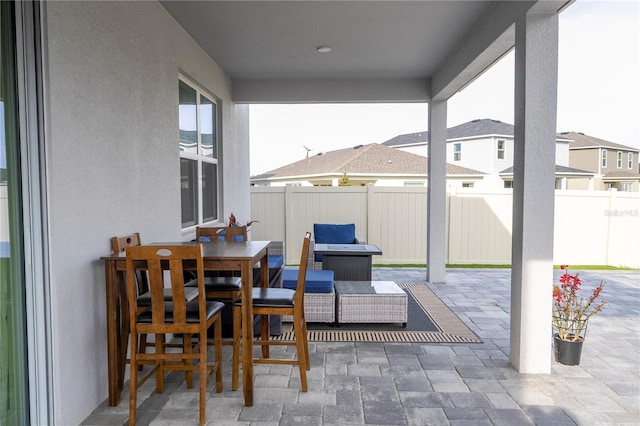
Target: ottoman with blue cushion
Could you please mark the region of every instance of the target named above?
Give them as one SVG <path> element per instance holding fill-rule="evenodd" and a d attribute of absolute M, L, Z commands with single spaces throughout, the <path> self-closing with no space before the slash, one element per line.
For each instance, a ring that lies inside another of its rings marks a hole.
<path fill-rule="evenodd" d="M 305 318 L 307 322 L 316 322 L 335 323 L 335 301 L 334 278 L 334 272 L 330 270 L 308 270 L 306 275 L 304 303 L 305 305 Z M 285 268 L 283 272 L 283 288 L 296 289 L 299 269 L 295 268 Z M 283 316 L 282 320 L 285 322 L 292 322 L 292 316 Z"/>

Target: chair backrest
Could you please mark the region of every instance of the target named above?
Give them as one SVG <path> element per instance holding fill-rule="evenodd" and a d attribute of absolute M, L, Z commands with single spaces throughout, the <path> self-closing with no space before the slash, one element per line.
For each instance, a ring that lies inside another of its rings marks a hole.
<path fill-rule="evenodd" d="M 126 259 L 128 279 L 134 279 L 134 275 L 137 269 L 144 268 L 148 271 L 152 322 L 143 326 L 138 325 L 138 330 L 143 333 L 167 333 L 178 332 L 180 326 L 184 327 L 187 323 L 187 315 L 184 280 L 184 262 L 195 263 L 199 295 L 204 295 L 204 271 L 201 244 L 189 245 L 170 245 L 130 246 L 126 248 Z M 170 285 L 166 285 L 167 288 L 171 288 L 173 309 L 171 315 L 166 315 L 165 303 L 165 278 L 170 277 Z M 198 297 L 200 317 L 200 322 L 206 322 L 205 297 Z M 133 327 L 136 322 L 137 307 L 134 303 L 130 303 L 130 313 Z M 130 300 L 135 300 L 134 290 L 131 286 L 128 290 Z M 169 274 L 165 274 L 168 267 Z"/>
<path fill-rule="evenodd" d="M 112 252 L 114 255 L 118 255 L 123 252 L 124 252 L 126 247 L 131 246 L 137 246 L 141 245 L 141 242 L 139 233 L 135 233 L 130 235 L 126 236 L 119 237 L 115 236 L 111 238 L 112 248 Z"/>
<path fill-rule="evenodd" d="M 112 248 L 113 255 L 117 256 L 125 252 L 126 248 L 132 246 L 138 246 L 142 245 L 139 233 L 132 233 L 134 234 L 119 237 L 115 236 L 111 238 Z M 149 290 L 147 274 L 141 270 L 137 270 L 135 276 L 135 281 L 128 281 L 131 282 L 135 282 L 137 287 L 138 295 L 144 294 Z"/>
<path fill-rule="evenodd" d="M 306 280 L 307 266 L 307 258 L 309 254 L 310 243 L 311 237 L 311 233 L 307 232 L 304 238 L 302 247 L 298 277 L 296 285 L 295 302 L 294 309 L 301 309 L 301 315 L 304 311 L 304 297 Z"/>
<path fill-rule="evenodd" d="M 231 227 L 196 227 L 196 241 L 201 243 L 210 242 L 225 241 L 229 242 L 236 241 L 247 241 L 247 230 L 246 226 L 235 226 Z"/>

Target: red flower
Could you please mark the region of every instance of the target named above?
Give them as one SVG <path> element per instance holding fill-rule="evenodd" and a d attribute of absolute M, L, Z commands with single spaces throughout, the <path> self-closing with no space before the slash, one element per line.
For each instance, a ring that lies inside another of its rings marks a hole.
<path fill-rule="evenodd" d="M 599 298 L 605 283 L 602 281 L 598 287 L 594 289 L 591 295 L 586 301 L 584 297 L 579 296 L 581 281 L 578 274 L 573 275 L 569 274 L 567 265 L 561 265 L 560 267 L 564 272 L 559 279 L 560 285 L 554 285 L 553 290 L 553 324 L 560 338 L 566 340 L 577 340 L 583 336 L 583 332 L 589 317 L 602 310 L 607 301 L 601 301 L 598 306 L 591 308 L 591 305 Z"/>

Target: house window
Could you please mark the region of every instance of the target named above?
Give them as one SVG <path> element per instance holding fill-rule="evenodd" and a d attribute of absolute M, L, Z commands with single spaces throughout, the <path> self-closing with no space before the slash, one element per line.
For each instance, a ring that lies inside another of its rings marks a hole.
<path fill-rule="evenodd" d="M 633 167 L 633 153 L 629 152 L 628 155 L 628 169 L 632 169 Z"/>
<path fill-rule="evenodd" d="M 497 143 L 497 159 L 505 159 L 505 147 L 506 141 L 504 140 L 498 140 Z"/>
<path fill-rule="evenodd" d="M 512 189 L 513 187 L 513 181 L 511 180 L 507 180 L 509 181 L 504 181 L 504 188 L 507 189 Z"/>
<path fill-rule="evenodd" d="M 462 188 L 472 188 L 474 187 L 474 183 L 472 182 L 463 182 L 462 184 Z"/>
<path fill-rule="evenodd" d="M 602 150 L 601 159 L 601 166 L 602 168 L 606 168 L 607 166 L 607 150 L 605 149 Z"/>
<path fill-rule="evenodd" d="M 617 167 L 618 169 L 622 168 L 623 158 L 623 153 L 620 151 L 618 151 L 617 156 Z"/>
<path fill-rule="evenodd" d="M 461 159 L 461 143 L 455 143 L 454 146 L 454 161 L 460 161 Z"/>
<path fill-rule="evenodd" d="M 182 229 L 198 225 L 218 219 L 218 192 L 219 177 L 217 127 L 217 106 L 210 96 L 206 95 L 194 85 L 181 78 L 179 82 L 179 137 L 181 188 Z"/>

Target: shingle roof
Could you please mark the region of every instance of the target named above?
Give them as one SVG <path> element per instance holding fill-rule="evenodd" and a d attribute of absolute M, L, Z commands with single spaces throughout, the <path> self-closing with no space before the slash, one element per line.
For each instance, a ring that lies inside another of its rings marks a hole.
<path fill-rule="evenodd" d="M 569 147 L 571 149 L 600 148 L 609 148 L 627 150 L 625 151 L 640 152 L 637 148 L 627 146 L 611 142 L 578 132 L 562 132 L 557 135 L 571 140 Z"/>
<path fill-rule="evenodd" d="M 488 119 L 477 119 L 447 129 L 447 140 L 489 135 L 514 136 L 514 127 L 512 124 L 504 123 L 498 120 Z M 430 137 L 429 131 L 423 131 L 414 133 L 400 135 L 388 140 L 382 144 L 386 146 L 400 146 L 416 144 L 423 144 L 429 141 Z"/>
<path fill-rule="evenodd" d="M 427 157 L 391 148 L 378 144 L 372 143 L 328 152 L 310 157 L 253 177 L 251 179 L 263 179 L 318 175 L 341 174 L 408 175 L 426 175 L 427 167 Z M 485 173 L 474 170 L 447 164 L 446 173 L 450 175 L 481 175 Z"/>
<path fill-rule="evenodd" d="M 555 171 L 556 175 L 586 175 L 593 176 L 594 174 L 593 172 L 569 167 L 560 165 L 555 165 Z M 507 168 L 499 173 L 500 175 L 507 174 L 513 174 L 513 165 L 512 167 Z"/>
<path fill-rule="evenodd" d="M 621 180 L 627 179 L 636 180 L 640 178 L 640 174 L 632 171 L 626 170 L 613 170 L 615 171 L 610 171 L 606 173 L 603 177 L 605 179 L 623 179 Z"/>

